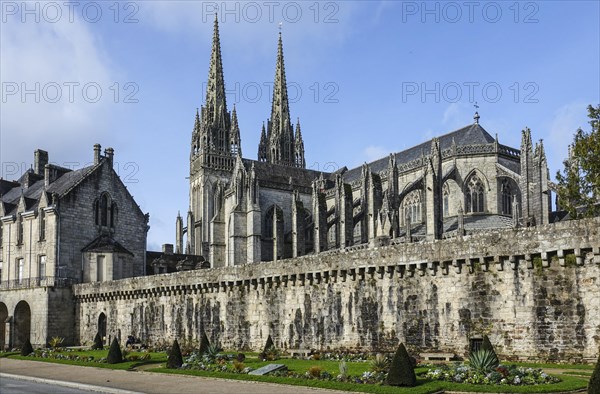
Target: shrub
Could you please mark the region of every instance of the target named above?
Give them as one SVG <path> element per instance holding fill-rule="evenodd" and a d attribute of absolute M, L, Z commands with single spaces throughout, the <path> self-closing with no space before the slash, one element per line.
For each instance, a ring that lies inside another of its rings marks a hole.
<path fill-rule="evenodd" d="M 97 332 L 95 337 L 94 338 L 94 342 L 91 348 L 93 350 L 102 350 L 103 348 L 103 341 L 101 337 L 99 332 Z"/>
<path fill-rule="evenodd" d="M 592 374 L 588 387 L 588 394 L 600 394 L 600 354 L 594 370 Z"/>
<path fill-rule="evenodd" d="M 322 368 L 319 366 L 312 366 L 308 369 L 308 373 L 311 377 L 315 378 L 319 378 L 321 376 Z"/>
<path fill-rule="evenodd" d="M 339 370 L 340 374 L 339 374 L 338 378 L 342 379 L 342 380 L 347 378 L 348 374 L 348 367 L 346 361 L 342 360 L 339 364 Z"/>
<path fill-rule="evenodd" d="M 205 332 L 203 331 L 201 340 L 200 345 L 199 352 L 201 356 L 207 352 L 210 345 L 210 343 L 207 336 Z"/>
<path fill-rule="evenodd" d="M 266 354 L 269 349 L 274 348 L 274 343 L 271 336 L 269 335 L 265 344 L 265 345 L 263 349 L 263 353 Z"/>
<path fill-rule="evenodd" d="M 217 344 L 210 344 L 204 353 L 203 356 L 206 361 L 210 363 L 214 363 L 218 355 L 220 350 Z"/>
<path fill-rule="evenodd" d="M 120 363 L 123 362 L 123 357 L 118 341 L 116 337 L 114 337 L 110 347 L 109 350 L 107 357 L 107 363 L 112 364 Z"/>
<path fill-rule="evenodd" d="M 493 357 L 494 356 L 496 360 L 496 364 L 499 364 L 499 361 L 497 355 L 493 346 L 487 335 L 484 335 L 482 345 L 480 350 L 487 350 L 493 353 Z"/>
<path fill-rule="evenodd" d="M 21 348 L 21 355 L 23 356 L 27 356 L 34 352 L 34 350 L 28 337 Z"/>
<path fill-rule="evenodd" d="M 242 362 L 237 360 L 233 362 L 233 366 L 235 370 L 237 373 L 241 373 L 244 369 L 245 368 L 245 364 Z"/>
<path fill-rule="evenodd" d="M 410 358 L 403 343 L 401 343 L 394 356 L 391 363 L 386 381 L 386 385 L 397 386 L 403 386 L 414 387 L 416 384 L 416 376 L 413 367 L 412 367 Z"/>
<path fill-rule="evenodd" d="M 379 352 L 371 362 L 371 371 L 376 373 L 380 372 L 384 372 L 388 370 L 388 361 L 386 357 L 382 354 L 380 353 Z"/>
<path fill-rule="evenodd" d="M 236 361 L 240 362 L 238 363 L 243 363 L 245 361 L 246 357 L 244 353 L 238 353 L 236 357 Z"/>
<path fill-rule="evenodd" d="M 49 343 L 50 346 L 55 349 L 59 347 L 64 342 L 64 338 L 56 336 L 57 337 L 52 337 Z"/>
<path fill-rule="evenodd" d="M 498 367 L 499 363 L 497 358 L 494 352 L 487 349 L 483 350 L 483 349 L 473 353 L 472 352 L 469 358 L 469 362 L 472 368 L 480 372 L 486 373 L 491 371 Z"/>
<path fill-rule="evenodd" d="M 317 361 L 321 359 L 321 354 L 317 352 L 313 354 L 312 354 L 311 358 L 314 360 L 318 360 Z"/>
<path fill-rule="evenodd" d="M 177 369 L 181 367 L 183 363 L 183 360 L 180 347 L 178 343 L 177 339 L 175 339 L 171 348 L 169 352 L 166 367 L 169 369 Z"/>

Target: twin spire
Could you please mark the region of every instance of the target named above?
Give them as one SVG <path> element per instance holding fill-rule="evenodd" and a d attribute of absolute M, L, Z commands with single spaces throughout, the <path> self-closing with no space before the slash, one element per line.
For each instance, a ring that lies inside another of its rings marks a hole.
<path fill-rule="evenodd" d="M 192 158 L 199 157 L 203 165 L 214 166 L 225 169 L 233 168 L 236 156 L 242 156 L 240 133 L 235 106 L 230 114 L 227 109 L 218 23 L 218 18 L 215 14 L 214 30 L 205 104 L 196 115 L 192 138 Z M 264 124 L 259 145 L 258 160 L 283 165 L 305 168 L 304 149 L 299 120 L 297 124 L 295 133 L 291 122 L 283 53 L 282 37 L 280 31 L 279 36 L 275 79 L 271 115 L 266 128 Z"/>

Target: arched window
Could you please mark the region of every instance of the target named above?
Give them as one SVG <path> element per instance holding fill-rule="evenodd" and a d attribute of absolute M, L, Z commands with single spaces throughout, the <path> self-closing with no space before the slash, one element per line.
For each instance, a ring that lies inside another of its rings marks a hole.
<path fill-rule="evenodd" d="M 422 205 L 421 198 L 421 190 L 414 190 L 407 195 L 404 201 L 404 218 L 410 217 L 411 223 L 416 223 L 421 222 L 421 209 Z"/>
<path fill-rule="evenodd" d="M 103 194 L 100 199 L 100 223 L 103 227 L 108 225 L 108 209 L 109 203 L 107 194 Z"/>
<path fill-rule="evenodd" d="M 502 214 L 507 215 L 512 215 L 512 192 L 509 179 L 503 179 L 501 187 L 502 209 Z"/>
<path fill-rule="evenodd" d="M 118 208 L 115 202 L 114 201 L 111 205 L 110 214 L 110 227 L 114 228 L 117 221 Z"/>
<path fill-rule="evenodd" d="M 483 183 L 477 175 L 473 175 L 467 184 L 466 197 L 466 213 L 480 213 L 484 212 L 484 188 Z"/>
<path fill-rule="evenodd" d="M 442 190 L 443 202 L 443 216 L 445 217 L 449 216 L 449 200 L 450 192 L 449 188 L 448 183 L 444 183 Z"/>

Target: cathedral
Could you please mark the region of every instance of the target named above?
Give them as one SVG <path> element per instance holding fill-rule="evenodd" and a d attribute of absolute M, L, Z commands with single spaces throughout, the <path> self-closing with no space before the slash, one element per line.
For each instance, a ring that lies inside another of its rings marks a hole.
<path fill-rule="evenodd" d="M 471 124 L 406 150 L 352 169 L 344 167 L 332 173 L 307 170 L 300 122 L 292 124 L 286 81 L 282 38 L 279 34 L 271 114 L 262 128 L 256 160 L 243 158 L 238 116 L 235 107 L 230 113 L 227 108 L 218 24 L 215 20 L 205 105 L 196 113 L 191 142 L 190 163 L 190 201 L 186 221 L 178 214 L 176 222 L 176 252 L 204 256 L 213 268 L 283 259 L 324 252 L 329 250 L 448 238 L 483 230 L 547 224 L 550 220 L 551 196 L 548 167 L 542 142 L 533 145 L 530 129 L 523 130 L 520 150 L 503 145 L 480 125 L 478 112 Z"/>

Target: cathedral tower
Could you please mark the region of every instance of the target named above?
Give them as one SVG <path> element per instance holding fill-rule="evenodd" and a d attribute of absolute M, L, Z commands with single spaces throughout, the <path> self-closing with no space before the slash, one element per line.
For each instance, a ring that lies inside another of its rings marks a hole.
<path fill-rule="evenodd" d="M 295 133 L 291 122 L 286 79 L 283 52 L 281 32 L 279 35 L 278 48 L 271 115 L 270 119 L 267 122 L 267 129 L 262 131 L 258 152 L 258 161 L 266 161 L 270 163 L 296 167 L 305 168 L 304 147 L 298 121 L 297 132 Z"/>
<path fill-rule="evenodd" d="M 218 221 L 221 204 L 217 200 L 219 191 L 218 184 L 227 183 L 235 166 L 237 155 L 241 155 L 241 141 L 237 118 L 236 108 L 230 113 L 227 108 L 218 23 L 218 18 L 215 16 L 212 46 L 205 101 L 200 110 L 196 112 L 191 143 L 190 166 L 190 203 L 187 226 L 185 230 L 187 237 L 188 253 L 209 256 L 214 231 L 219 232 L 222 226 Z"/>

